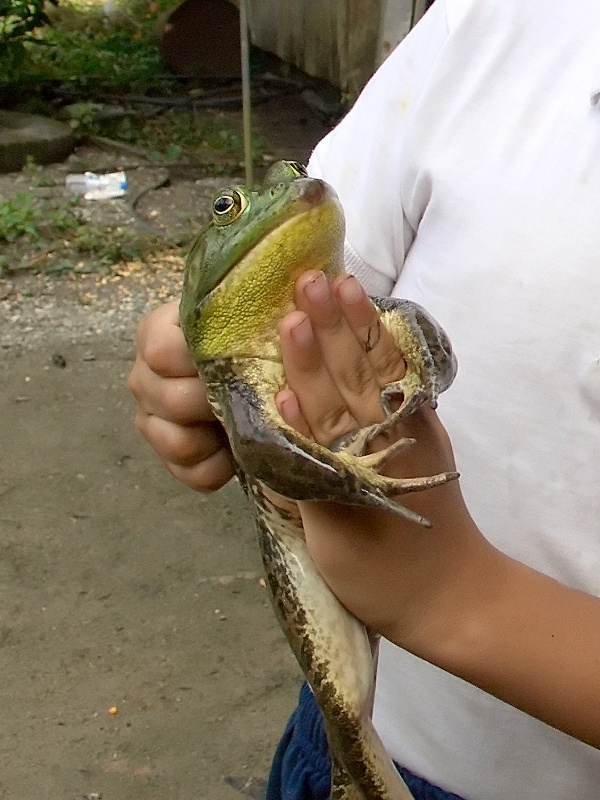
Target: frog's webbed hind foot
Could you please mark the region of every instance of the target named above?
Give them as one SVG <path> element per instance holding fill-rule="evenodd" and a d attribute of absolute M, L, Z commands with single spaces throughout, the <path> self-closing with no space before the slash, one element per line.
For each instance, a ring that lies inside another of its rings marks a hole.
<path fill-rule="evenodd" d="M 394 495 L 400 495 L 428 489 L 458 478 L 458 473 L 453 471 L 445 472 L 430 476 L 411 478 L 392 478 L 380 474 L 383 467 L 401 452 L 416 443 L 416 439 L 403 437 L 391 442 L 387 447 L 372 453 L 365 452 L 373 440 L 383 435 L 388 437 L 398 423 L 403 408 L 400 408 L 389 416 L 383 422 L 369 426 L 340 439 L 332 445 L 331 449 L 339 455 L 348 464 L 348 468 L 362 475 L 365 482 L 375 488 L 387 498 L 386 506 L 389 510 L 428 527 L 430 523 L 421 516 L 416 514 L 390 499 Z"/>
<path fill-rule="evenodd" d="M 403 450 L 415 444 L 416 440 L 412 438 L 401 438 L 394 442 L 384 449 L 371 453 L 365 452 L 369 443 L 378 435 L 380 431 L 374 431 L 369 427 L 359 431 L 351 437 L 346 437 L 331 447 L 332 451 L 342 451 L 359 459 L 361 464 L 378 472 L 393 458 Z M 347 440 L 347 444 L 341 443 Z M 377 428 L 380 426 L 372 426 Z"/>
<path fill-rule="evenodd" d="M 327 501 L 383 509 L 428 527 L 428 520 L 397 502 L 393 497 L 438 486 L 457 477 L 456 472 L 444 472 L 437 475 L 411 478 L 393 478 L 379 474 L 383 466 L 403 449 L 414 442 L 410 438 L 399 438 L 377 453 L 366 453 L 368 444 L 384 428 L 389 429 L 387 420 L 379 425 L 369 426 L 338 444 L 335 451 L 304 437 L 284 422 L 272 401 L 261 399 L 248 382 L 241 381 L 234 375 L 227 385 L 228 397 L 226 406 L 231 417 L 226 427 L 231 431 L 231 442 L 236 460 L 243 470 L 276 492 L 292 500 Z"/>
<path fill-rule="evenodd" d="M 380 451 L 362 455 L 352 451 L 359 447 L 362 440 L 370 441 L 369 429 L 360 432 L 356 440 L 350 444 L 348 448 L 336 453 L 346 465 L 349 472 L 353 472 L 364 487 L 368 487 L 367 491 L 371 498 L 377 497 L 377 501 L 366 503 L 387 510 L 426 527 L 430 527 L 430 521 L 393 499 L 395 495 L 403 495 L 432 488 L 441 485 L 457 478 L 459 473 L 452 471 L 444 472 L 429 476 L 406 478 L 395 478 L 379 474 L 380 470 L 401 451 L 415 443 L 414 439 L 402 438 Z"/>

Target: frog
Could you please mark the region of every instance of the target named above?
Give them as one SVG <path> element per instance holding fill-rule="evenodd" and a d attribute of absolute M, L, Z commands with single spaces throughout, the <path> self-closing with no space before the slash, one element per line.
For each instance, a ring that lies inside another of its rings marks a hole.
<path fill-rule="evenodd" d="M 372 298 L 380 324 L 388 328 L 407 366 L 403 377 L 380 390 L 385 421 L 358 430 L 326 447 L 302 435 L 281 418 L 274 397 L 287 386 L 278 335 L 278 322 L 294 308 L 294 287 L 299 276 L 308 269 L 321 270 L 329 280 L 344 273 L 345 218 L 339 198 L 330 183 L 310 176 L 302 165 L 291 160 L 274 163 L 257 190 L 236 184 L 224 188 L 213 198 L 210 222 L 198 235 L 187 255 L 180 306 L 180 325 L 206 390 L 211 407 L 227 434 L 239 482 L 249 498 L 270 595 L 278 619 L 322 713 L 332 763 L 331 800 L 409 800 L 412 796 L 386 751 L 371 721 L 379 637 L 348 612 L 320 576 L 308 553 L 298 501 L 326 501 L 385 510 L 426 528 L 431 522 L 401 503 L 402 495 L 434 487 L 458 478 L 456 471 L 411 478 L 388 478 L 382 467 L 413 440 L 391 434 L 424 403 L 436 407 L 439 395 L 453 382 L 458 366 L 449 337 L 437 322 L 420 305 L 405 299 Z M 388 437 L 388 446 L 371 453 L 370 443 L 382 434 Z"/>

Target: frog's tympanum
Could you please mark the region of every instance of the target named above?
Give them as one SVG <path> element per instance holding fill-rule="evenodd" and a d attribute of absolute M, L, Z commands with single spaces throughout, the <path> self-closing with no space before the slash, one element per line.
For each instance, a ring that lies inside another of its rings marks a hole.
<path fill-rule="evenodd" d="M 213 202 L 212 219 L 192 247 L 187 262 L 180 312 L 181 326 L 207 389 L 208 397 L 229 438 L 241 483 L 251 501 L 269 586 L 278 618 L 323 714 L 333 764 L 331 799 L 336 800 L 407 800 L 412 797 L 381 744 L 370 720 L 377 641 L 337 600 L 315 569 L 307 552 L 297 504 L 278 502 L 276 493 L 291 500 L 325 500 L 385 509 L 425 526 L 430 523 L 399 503 L 398 495 L 435 486 L 456 477 L 456 472 L 409 479 L 394 479 L 378 474 L 383 464 L 407 442 L 402 439 L 376 455 L 367 453 L 369 442 L 382 432 L 389 432 L 424 402 L 435 405 L 438 394 L 451 384 L 457 367 L 447 335 L 421 307 L 401 299 L 374 299 L 382 323 L 389 329 L 408 366 L 404 378 L 381 391 L 386 422 L 361 430 L 328 449 L 302 436 L 283 422 L 273 398 L 286 385 L 278 339 L 278 323 L 294 306 L 294 283 L 301 273 L 310 268 L 321 270 L 330 278 L 343 272 L 344 215 L 334 190 L 323 181 L 308 177 L 304 168 L 293 162 L 280 162 L 271 168 L 259 192 L 238 185 L 221 191 Z"/>

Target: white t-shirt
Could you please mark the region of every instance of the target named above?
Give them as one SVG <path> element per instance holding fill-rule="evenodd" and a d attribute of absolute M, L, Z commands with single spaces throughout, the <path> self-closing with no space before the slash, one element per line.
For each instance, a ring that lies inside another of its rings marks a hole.
<path fill-rule="evenodd" d="M 453 439 L 466 500 L 484 534 L 501 550 L 567 584 L 600 596 L 600 106 L 589 99 L 600 86 L 600 2 L 593 0 L 439 0 L 377 72 L 347 116 L 316 148 L 309 169 L 335 186 L 347 214 L 347 264 L 372 294 L 404 296 L 422 304 L 446 327 L 460 361 L 457 381 L 440 402 L 440 414 Z M 394 759 L 431 781 L 470 800 L 600 800 L 600 753 L 385 642 L 380 659 L 374 722 Z M 570 676 L 564 675 L 564 691 L 569 692 Z"/>

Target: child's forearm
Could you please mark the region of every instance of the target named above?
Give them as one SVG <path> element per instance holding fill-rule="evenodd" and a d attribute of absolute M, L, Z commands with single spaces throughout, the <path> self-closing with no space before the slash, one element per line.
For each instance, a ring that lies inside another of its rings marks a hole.
<path fill-rule="evenodd" d="M 396 636 L 392 630 L 389 635 L 399 645 L 541 720 L 595 747 L 600 747 L 600 599 L 568 587 L 502 554 L 479 539 L 471 558 L 454 582 L 446 585 L 445 594 L 438 595 L 435 605 L 424 609 L 422 625 L 414 625 L 409 635 L 404 624 Z"/>

